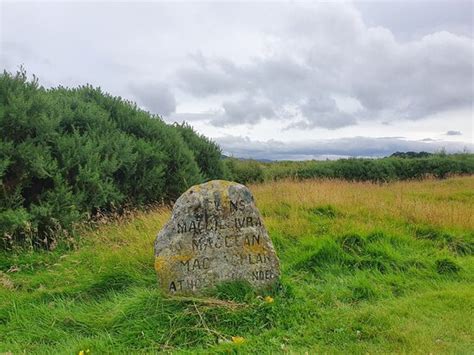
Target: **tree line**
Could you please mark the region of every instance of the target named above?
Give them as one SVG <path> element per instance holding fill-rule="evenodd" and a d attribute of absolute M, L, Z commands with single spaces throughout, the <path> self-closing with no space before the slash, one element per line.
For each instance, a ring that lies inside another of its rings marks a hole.
<path fill-rule="evenodd" d="M 320 161 L 313 160 L 309 161 L 287 161 L 261 162 L 253 160 L 241 160 L 234 158 L 227 158 L 225 162 L 230 173 L 236 181 L 243 183 L 252 183 L 290 178 L 295 179 L 312 179 L 316 178 L 335 179 L 342 179 L 350 181 L 369 181 L 381 183 L 399 180 L 421 179 L 430 177 L 442 179 L 454 175 L 467 175 L 474 174 L 474 154 L 467 153 L 447 154 L 443 152 L 434 154 L 425 152 L 416 153 L 412 152 L 398 152 L 389 157 L 376 159 L 368 159 L 356 158 Z"/>

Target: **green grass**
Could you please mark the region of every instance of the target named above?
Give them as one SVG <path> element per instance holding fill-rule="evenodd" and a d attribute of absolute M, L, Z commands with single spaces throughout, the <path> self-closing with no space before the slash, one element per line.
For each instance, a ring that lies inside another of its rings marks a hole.
<path fill-rule="evenodd" d="M 175 353 L 278 353 L 282 352 L 303 353 L 474 353 L 473 321 L 474 299 L 474 200 L 457 198 L 474 190 L 474 177 L 437 181 L 409 182 L 386 185 L 361 184 L 335 181 L 280 182 L 251 186 L 281 261 L 282 273 L 281 286 L 270 294 L 274 301 L 268 302 L 245 284 L 225 284 L 199 298 L 167 298 L 158 291 L 153 264 L 153 239 L 169 215 L 168 209 L 136 214 L 133 219 L 109 223 L 93 231 L 84 232 L 75 250 L 60 249 L 50 252 L 20 252 L 0 255 L 0 353 L 75 353 L 89 349 L 91 353 L 116 353 L 169 351 Z M 246 341 L 236 345 L 231 337 L 243 337 Z"/>

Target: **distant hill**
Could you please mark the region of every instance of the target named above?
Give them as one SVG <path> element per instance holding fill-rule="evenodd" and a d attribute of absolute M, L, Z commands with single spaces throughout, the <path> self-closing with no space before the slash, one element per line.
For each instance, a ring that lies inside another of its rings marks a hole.
<path fill-rule="evenodd" d="M 273 162 L 273 160 L 269 159 L 261 159 L 245 158 L 229 156 L 222 154 L 221 157 L 223 159 L 235 159 L 243 161 L 256 161 L 260 162 L 267 163 Z"/>

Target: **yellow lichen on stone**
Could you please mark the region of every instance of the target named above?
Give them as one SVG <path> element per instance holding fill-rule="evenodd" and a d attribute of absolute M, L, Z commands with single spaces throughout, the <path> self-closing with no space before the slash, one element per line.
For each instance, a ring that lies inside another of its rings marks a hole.
<path fill-rule="evenodd" d="M 162 272 L 166 269 L 168 269 L 170 265 L 174 263 L 174 262 L 181 261 L 185 262 L 193 258 L 194 254 L 187 254 L 183 255 L 161 256 L 156 257 L 155 260 L 155 270 L 158 272 Z"/>
<path fill-rule="evenodd" d="M 222 187 L 227 188 L 231 186 L 236 184 L 236 183 L 228 181 L 222 180 L 214 180 L 213 182 L 219 183 L 218 184 Z"/>
<path fill-rule="evenodd" d="M 228 189 L 224 189 L 221 193 L 221 202 L 223 209 L 225 212 L 229 212 L 230 210 L 230 200 L 229 196 Z"/>
<path fill-rule="evenodd" d="M 155 262 L 154 267 L 155 265 L 155 270 L 158 272 L 162 271 L 165 267 L 167 263 L 167 257 L 161 256 L 159 256 L 155 258 Z"/>
<path fill-rule="evenodd" d="M 266 250 L 264 246 L 264 245 L 256 243 L 252 245 L 244 244 L 244 250 L 249 253 L 260 254 L 266 254 Z"/>
<path fill-rule="evenodd" d="M 222 180 L 216 180 L 214 181 L 218 186 L 218 191 L 220 192 L 221 204 L 222 207 L 226 214 L 230 211 L 230 206 L 229 187 L 236 183 L 234 183 Z"/>

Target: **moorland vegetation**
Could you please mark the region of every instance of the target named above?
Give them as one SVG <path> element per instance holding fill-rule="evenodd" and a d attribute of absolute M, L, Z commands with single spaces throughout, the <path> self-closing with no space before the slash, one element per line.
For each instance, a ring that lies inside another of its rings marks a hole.
<path fill-rule="evenodd" d="M 178 353 L 345 353 L 450 353 L 469 354 L 473 349 L 472 321 L 474 272 L 474 177 L 455 177 L 442 180 L 402 181 L 385 184 L 331 180 L 279 181 L 249 185 L 280 259 L 282 275 L 280 288 L 269 294 L 258 294 L 244 285 L 222 285 L 203 297 L 166 297 L 158 288 L 154 267 L 153 244 L 156 234 L 170 216 L 170 208 L 163 207 L 144 212 L 137 212 L 83 233 L 74 249 L 58 247 L 52 251 L 0 253 L 0 353 L 89 353 L 153 353 L 160 351 Z"/>
<path fill-rule="evenodd" d="M 187 124 L 167 124 L 160 117 L 140 109 L 135 103 L 108 94 L 89 85 L 73 88 L 58 87 L 47 89 L 39 85 L 37 78 L 29 79 L 25 70 L 12 74 L 4 71 L 0 76 L 0 129 L 2 133 L 0 143 L 0 248 L 7 250 L 18 247 L 54 249 L 58 242 L 70 241 L 78 224 L 95 221 L 105 214 L 120 214 L 127 210 L 171 203 L 190 186 L 213 179 L 235 180 L 244 184 L 285 179 L 341 179 L 351 181 L 369 181 L 381 183 L 433 177 L 440 178 L 457 175 L 469 175 L 474 173 L 474 154 L 418 153 L 397 153 L 390 157 L 379 159 L 342 159 L 333 161 L 263 162 L 225 157 L 217 144 L 203 135 L 197 133 Z"/>

